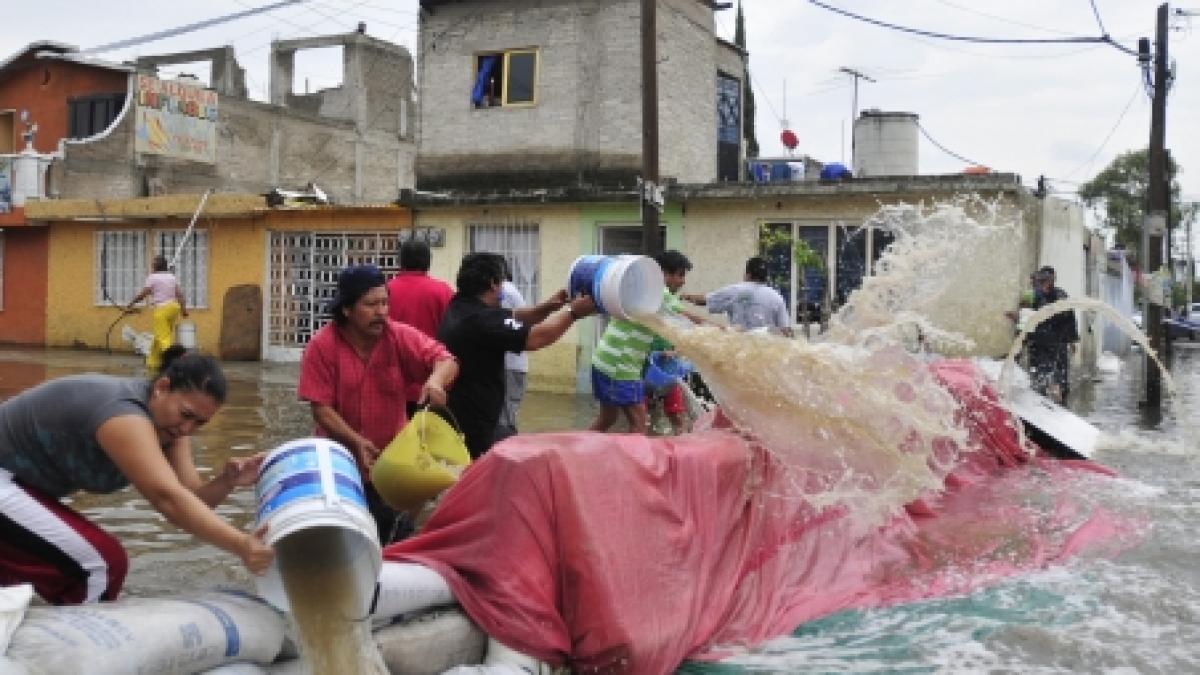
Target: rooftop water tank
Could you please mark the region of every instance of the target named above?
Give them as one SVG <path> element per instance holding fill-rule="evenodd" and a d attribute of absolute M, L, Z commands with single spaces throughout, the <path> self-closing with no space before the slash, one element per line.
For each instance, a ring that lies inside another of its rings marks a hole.
<path fill-rule="evenodd" d="M 854 124 L 853 172 L 857 177 L 883 176 L 912 176 L 918 174 L 918 115 L 906 112 L 888 112 L 873 109 L 863 111 Z"/>

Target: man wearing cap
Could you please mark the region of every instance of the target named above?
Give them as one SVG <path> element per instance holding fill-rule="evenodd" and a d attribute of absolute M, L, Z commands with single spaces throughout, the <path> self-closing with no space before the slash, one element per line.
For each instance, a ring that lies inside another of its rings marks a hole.
<path fill-rule="evenodd" d="M 568 300 L 566 290 L 559 290 L 549 299 L 536 305 L 511 310 L 500 307 L 500 294 L 504 277 L 504 269 L 498 254 L 479 252 L 464 256 L 456 280 L 457 292 L 450 304 L 437 335 L 461 364 L 461 374 L 449 397 L 449 407 L 465 435 L 466 444 L 472 456 L 477 459 L 494 443 L 497 425 L 505 399 L 505 354 L 509 352 L 534 351 L 555 343 L 576 320 L 594 313 L 595 307 L 591 298 L 583 296 Z"/>
<path fill-rule="evenodd" d="M 384 503 L 369 481 L 369 469 L 383 449 L 407 423 L 406 393 L 409 383 L 417 383 L 420 401 L 443 405 L 447 402 L 447 391 L 459 372 L 458 362 L 444 346 L 418 329 L 388 318 L 388 293 L 382 273 L 373 265 L 350 266 L 339 274 L 336 294 L 328 308 L 333 320 L 314 333 L 302 356 L 298 397 L 310 403 L 317 434 L 337 440 L 355 455 L 366 489 L 368 506 L 376 522 L 382 544 L 390 543 L 398 515 Z"/>
<path fill-rule="evenodd" d="M 1035 390 L 1061 404 L 1065 404 L 1069 390 L 1069 375 L 1070 355 L 1079 339 L 1074 310 L 1066 310 L 1055 314 L 1042 322 L 1027 336 L 1026 341 L 1031 382 Z M 1035 275 L 1033 310 L 1039 310 L 1044 306 L 1068 298 L 1068 293 L 1055 285 L 1055 270 L 1049 266 L 1044 266 Z"/>
<path fill-rule="evenodd" d="M 788 309 L 782 296 L 773 288 L 767 285 L 768 273 L 766 261 L 762 257 L 754 256 L 747 261 L 743 281 L 729 285 L 707 294 L 682 294 L 682 298 L 697 305 L 706 306 L 710 313 L 726 313 L 731 324 L 747 331 L 764 327 L 788 337 L 793 335 Z"/>

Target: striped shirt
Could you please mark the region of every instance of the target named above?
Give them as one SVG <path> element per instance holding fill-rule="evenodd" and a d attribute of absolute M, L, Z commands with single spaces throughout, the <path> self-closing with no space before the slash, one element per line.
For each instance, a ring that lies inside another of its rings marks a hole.
<path fill-rule="evenodd" d="M 644 363 L 653 343 L 658 336 L 640 324 L 626 319 L 612 318 L 605 330 L 593 355 L 592 364 L 595 369 L 612 379 L 622 381 L 641 380 Z M 663 304 L 671 311 L 679 311 L 681 304 L 677 297 L 664 288 Z"/>

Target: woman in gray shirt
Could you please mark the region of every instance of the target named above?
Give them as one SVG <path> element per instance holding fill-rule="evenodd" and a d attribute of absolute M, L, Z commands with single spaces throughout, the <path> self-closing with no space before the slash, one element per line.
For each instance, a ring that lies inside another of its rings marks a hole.
<path fill-rule="evenodd" d="M 213 511 L 235 487 L 253 485 L 263 455 L 229 460 L 221 474 L 204 483 L 193 462 L 189 436 L 214 416 L 226 398 L 226 382 L 216 360 L 172 347 L 164 356 L 163 370 L 151 381 L 94 374 L 71 376 L 48 381 L 0 403 L 0 585 L 30 583 L 48 603 L 65 604 L 116 599 L 129 565 L 124 549 L 116 539 L 59 500 L 77 491 L 109 494 L 132 484 L 168 521 L 199 538 L 239 556 L 250 571 L 261 574 L 273 559 L 273 550 L 262 541 L 261 534 L 243 533 Z"/>

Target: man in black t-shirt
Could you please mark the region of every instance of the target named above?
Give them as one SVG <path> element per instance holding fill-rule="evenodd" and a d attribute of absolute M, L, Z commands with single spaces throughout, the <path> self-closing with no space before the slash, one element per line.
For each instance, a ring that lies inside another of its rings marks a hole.
<path fill-rule="evenodd" d="M 1066 405 L 1070 382 L 1069 374 L 1071 354 L 1079 338 L 1074 310 L 1065 310 L 1050 317 L 1037 326 L 1026 338 L 1032 387 L 1036 391 L 1061 404 Z M 1046 265 L 1035 274 L 1035 281 L 1033 309 L 1038 310 L 1044 306 L 1068 298 L 1067 292 L 1055 285 L 1055 270 Z"/>
<path fill-rule="evenodd" d="M 457 292 L 451 301 L 438 331 L 438 338 L 459 361 L 460 373 L 448 396 L 448 405 L 465 435 L 466 444 L 473 458 L 478 458 L 492 445 L 505 394 L 505 352 L 535 351 L 556 342 L 577 319 L 595 313 L 595 306 L 591 298 L 583 296 L 568 300 L 566 290 L 559 290 L 547 300 L 536 305 L 510 310 L 499 307 L 499 295 L 504 276 L 503 258 L 493 253 L 472 253 L 463 258 L 456 280 Z"/>

